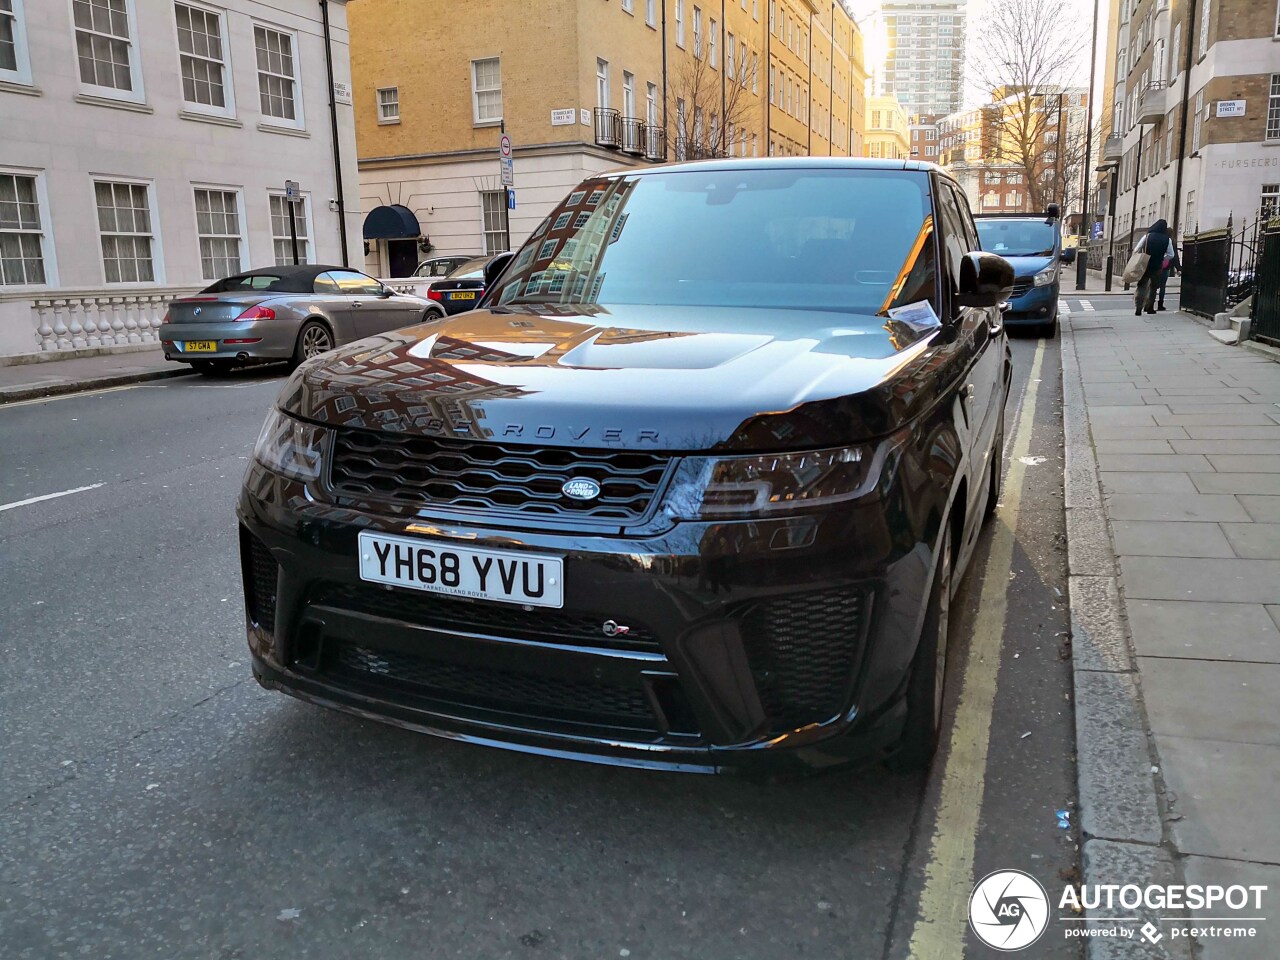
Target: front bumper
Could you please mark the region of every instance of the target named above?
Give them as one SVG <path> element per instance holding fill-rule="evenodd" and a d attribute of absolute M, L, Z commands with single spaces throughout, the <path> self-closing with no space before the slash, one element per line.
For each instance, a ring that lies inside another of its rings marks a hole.
<path fill-rule="evenodd" d="M 278 318 L 273 320 L 253 321 L 219 321 L 203 323 L 170 323 L 161 325 L 160 336 L 166 359 L 188 363 L 204 360 L 233 360 L 240 358 L 259 360 L 287 360 L 294 352 L 299 325 L 286 319 Z M 215 351 L 188 352 L 184 345 L 189 342 L 215 342 Z"/>
<path fill-rule="evenodd" d="M 1031 288 L 1024 293 L 1010 300 L 1010 308 L 1004 315 L 1004 322 L 1015 326 L 1023 324 L 1038 324 L 1051 322 L 1057 317 L 1060 292 L 1060 285 L 1056 282 L 1047 285 Z"/>
<path fill-rule="evenodd" d="M 822 768 L 881 755 L 898 741 L 905 712 L 901 693 L 918 634 L 931 566 L 928 549 L 903 537 L 893 509 L 880 502 L 817 515 L 759 522 L 685 523 L 644 539 L 575 533 L 507 530 L 395 516 L 373 504 L 325 505 L 314 491 L 252 465 L 239 501 L 247 628 L 254 673 L 263 685 L 309 701 L 444 737 L 549 755 L 632 765 L 686 770 Z M 463 600 L 364 583 L 358 579 L 356 544 L 361 529 L 403 534 L 411 523 L 415 535 L 471 545 L 555 553 L 564 557 L 565 608 L 557 611 L 530 610 L 509 604 Z M 626 637 L 605 636 L 606 619 L 632 628 Z"/>

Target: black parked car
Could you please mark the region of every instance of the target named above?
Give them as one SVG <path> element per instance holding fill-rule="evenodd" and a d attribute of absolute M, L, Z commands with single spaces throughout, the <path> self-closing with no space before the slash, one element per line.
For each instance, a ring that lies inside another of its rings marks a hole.
<path fill-rule="evenodd" d="M 481 308 L 465 317 L 369 338 L 303 365 L 287 383 L 265 424 L 237 507 L 253 673 L 266 688 L 444 737 L 552 755 L 675 769 L 829 765 L 849 758 L 891 755 L 903 767 L 926 765 L 937 741 L 950 638 L 948 604 L 1000 489 L 1002 436 L 1011 365 L 999 304 L 1009 296 L 1014 272 L 1004 259 L 982 251 L 962 191 L 935 165 L 817 158 L 706 162 L 602 176 L 585 181 L 515 254 L 492 263 Z"/>
<path fill-rule="evenodd" d="M 428 288 L 426 296 L 433 304 L 427 308 L 426 319 L 436 319 L 473 309 L 477 306 L 485 291 L 485 268 L 494 259 L 493 255 L 470 259 L 454 269 L 444 278 L 435 282 Z"/>

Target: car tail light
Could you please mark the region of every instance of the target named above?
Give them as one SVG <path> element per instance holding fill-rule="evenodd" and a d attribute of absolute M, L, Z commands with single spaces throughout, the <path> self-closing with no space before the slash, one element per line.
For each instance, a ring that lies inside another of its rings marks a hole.
<path fill-rule="evenodd" d="M 443 295 L 441 291 L 434 288 L 429 288 L 427 292 L 427 298 L 434 301 L 440 301 L 443 299 Z"/>
<path fill-rule="evenodd" d="M 236 321 L 273 320 L 276 316 L 275 311 L 270 308 L 257 305 L 248 308 L 235 318 Z"/>

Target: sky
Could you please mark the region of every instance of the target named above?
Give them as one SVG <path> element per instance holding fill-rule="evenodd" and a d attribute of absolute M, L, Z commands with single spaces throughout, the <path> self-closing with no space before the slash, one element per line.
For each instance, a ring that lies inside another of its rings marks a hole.
<path fill-rule="evenodd" d="M 1113 0 L 1099 0 L 1098 75 L 1099 85 L 1103 76 L 1102 62 L 1105 57 L 1107 12 Z M 981 29 L 983 14 L 989 0 L 967 0 L 967 34 L 972 36 Z M 1084 25 L 1087 32 L 1092 23 L 1093 9 L 1093 0 L 1066 0 L 1075 14 L 1075 21 Z M 1087 86 L 1089 78 L 1088 48 L 1080 56 L 1075 75 L 1068 81 L 1074 85 Z M 873 12 L 878 6 L 877 0 L 848 0 L 848 4 L 858 19 Z M 967 95 L 969 102 L 965 106 L 976 106 L 982 99 L 978 91 L 969 88 Z M 1098 99 L 1101 100 L 1101 91 L 1097 90 Z"/>

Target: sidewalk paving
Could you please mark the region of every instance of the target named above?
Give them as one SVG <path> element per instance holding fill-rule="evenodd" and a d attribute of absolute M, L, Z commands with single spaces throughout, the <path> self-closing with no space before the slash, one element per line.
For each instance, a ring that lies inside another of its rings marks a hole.
<path fill-rule="evenodd" d="M 1128 882 L 1102 874 L 1128 856 L 1156 872 L 1170 860 L 1187 883 L 1268 884 L 1256 939 L 1202 939 L 1198 958 L 1280 958 L 1280 823 L 1274 791 L 1280 780 L 1280 363 L 1218 342 L 1192 316 L 1176 313 L 1137 317 L 1127 310 L 1071 314 L 1064 324 L 1063 356 L 1068 508 L 1082 813 L 1087 883 Z M 1130 942 L 1122 955 L 1100 946 L 1091 956 L 1186 956 L 1169 940 L 1158 946 Z M 1118 615 L 1105 613 L 1108 595 Z"/>
<path fill-rule="evenodd" d="M 7 365 L 0 365 L 0 404 L 96 388 L 102 388 L 191 374 L 188 365 L 166 361 L 158 345 L 150 350 Z"/>

